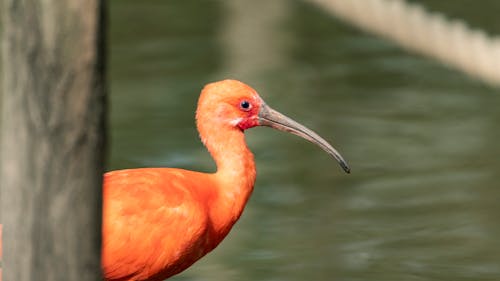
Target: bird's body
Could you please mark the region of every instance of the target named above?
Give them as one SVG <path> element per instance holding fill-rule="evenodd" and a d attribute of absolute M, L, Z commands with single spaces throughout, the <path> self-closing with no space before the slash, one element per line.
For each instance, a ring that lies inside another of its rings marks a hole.
<path fill-rule="evenodd" d="M 182 271 L 216 247 L 223 239 L 240 216 L 253 188 L 255 173 L 230 184 L 222 173 L 210 174 L 178 169 L 164 168 L 144 168 L 110 172 L 104 175 L 104 188 L 103 237 L 103 254 L 102 258 L 103 268 L 107 280 L 162 280 Z"/>
<path fill-rule="evenodd" d="M 103 242 L 104 248 L 102 259 L 103 267 L 107 280 L 162 280 L 183 270 L 216 246 L 226 234 L 220 225 L 217 230 L 212 222 L 210 206 L 217 197 L 215 177 L 212 175 L 166 168 L 151 169 L 147 168 L 118 171 L 107 173 L 104 179 L 104 195 L 107 199 L 104 206 Z M 230 220 L 226 219 L 228 225 Z"/>
<path fill-rule="evenodd" d="M 151 169 L 147 168 L 118 171 L 107 173 L 104 180 L 105 186 L 104 195 L 107 199 L 104 206 L 103 243 L 104 247 L 103 258 L 103 267 L 107 280 L 162 280 L 183 270 L 214 248 L 220 243 L 239 216 L 243 203 L 222 213 L 220 208 L 213 210 L 212 206 L 220 206 L 219 202 L 223 196 L 217 188 L 217 176 L 213 174 L 206 174 L 182 170 L 163 168 Z"/>

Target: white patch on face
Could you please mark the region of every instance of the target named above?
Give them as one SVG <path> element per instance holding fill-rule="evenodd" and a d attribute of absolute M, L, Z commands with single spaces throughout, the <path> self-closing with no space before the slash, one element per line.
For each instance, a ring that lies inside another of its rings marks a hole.
<path fill-rule="evenodd" d="M 240 117 L 235 119 L 234 119 L 230 121 L 230 123 L 232 126 L 236 126 L 244 119 Z"/>

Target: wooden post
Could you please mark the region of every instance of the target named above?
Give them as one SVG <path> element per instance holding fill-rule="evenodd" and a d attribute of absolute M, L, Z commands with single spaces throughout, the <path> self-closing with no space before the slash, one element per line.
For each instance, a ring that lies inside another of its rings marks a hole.
<path fill-rule="evenodd" d="M 3 233 L 3 276 L 6 281 L 61 280 L 101 280 L 100 259 L 102 194 L 101 189 L 104 166 L 106 98 L 104 46 L 104 26 L 105 0 L 3 0 L 1 10 L 3 14 L 3 89 L 0 168 L 0 178 Z"/>

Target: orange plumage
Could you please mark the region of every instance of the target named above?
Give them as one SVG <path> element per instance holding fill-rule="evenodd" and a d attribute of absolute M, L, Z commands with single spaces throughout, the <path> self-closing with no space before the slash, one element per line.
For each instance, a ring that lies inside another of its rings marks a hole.
<path fill-rule="evenodd" d="M 223 239 L 238 216 L 238 211 L 221 215 L 218 210 L 212 210 L 210 206 L 218 203 L 222 196 L 217 189 L 217 177 L 213 175 L 166 168 L 146 168 L 111 172 L 106 174 L 104 180 L 104 198 L 103 251 L 102 262 L 106 280 L 162 280 L 185 269 L 216 246 Z"/>

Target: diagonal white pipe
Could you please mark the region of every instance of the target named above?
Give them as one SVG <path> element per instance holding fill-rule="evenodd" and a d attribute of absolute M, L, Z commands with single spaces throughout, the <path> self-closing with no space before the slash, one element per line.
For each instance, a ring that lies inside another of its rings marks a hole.
<path fill-rule="evenodd" d="M 445 18 L 442 14 L 428 12 L 419 5 L 408 3 L 403 0 L 308 0 L 345 21 L 362 29 L 397 42 L 400 46 L 415 52 L 435 59 L 451 67 L 466 73 L 489 84 L 500 87 L 500 37 L 487 35 L 483 30 L 471 29 L 463 20 L 452 20 Z"/>

